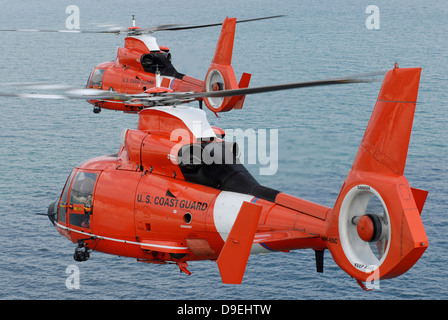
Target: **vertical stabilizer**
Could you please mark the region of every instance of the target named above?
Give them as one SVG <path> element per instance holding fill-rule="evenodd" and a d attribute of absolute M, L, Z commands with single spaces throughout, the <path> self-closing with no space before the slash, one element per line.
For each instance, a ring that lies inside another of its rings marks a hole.
<path fill-rule="evenodd" d="M 244 73 L 243 74 L 239 83 L 238 83 L 231 63 L 232 59 L 236 22 L 236 18 L 226 18 L 223 23 L 220 35 L 212 62 L 209 68 L 204 82 L 204 86 L 203 90 L 207 92 L 213 91 L 228 90 L 248 87 L 250 79 L 250 74 Z M 235 108 L 237 109 L 241 109 L 243 105 L 245 96 L 234 96 L 236 97 L 216 98 L 204 98 L 204 101 L 207 107 L 212 111 L 216 113 L 229 111 Z"/>
<path fill-rule="evenodd" d="M 378 173 L 402 175 L 404 171 L 413 121 L 417 98 L 421 68 L 394 68 L 386 74 L 373 112 L 369 122 L 353 165 L 353 169 Z"/>

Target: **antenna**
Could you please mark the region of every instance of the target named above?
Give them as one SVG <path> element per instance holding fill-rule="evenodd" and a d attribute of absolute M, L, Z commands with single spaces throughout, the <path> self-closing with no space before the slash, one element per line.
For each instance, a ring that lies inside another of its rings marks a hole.
<path fill-rule="evenodd" d="M 156 65 L 156 69 L 155 73 L 156 79 L 156 87 L 159 88 L 160 88 L 161 84 L 161 74 L 158 68 L 158 65 Z"/>
<path fill-rule="evenodd" d="M 135 19 L 135 15 L 132 15 L 132 24 L 134 28 L 136 26 Z"/>

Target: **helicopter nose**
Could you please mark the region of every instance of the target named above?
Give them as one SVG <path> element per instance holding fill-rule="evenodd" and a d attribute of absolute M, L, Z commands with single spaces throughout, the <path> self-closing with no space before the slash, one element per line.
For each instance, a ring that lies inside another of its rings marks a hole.
<path fill-rule="evenodd" d="M 49 218 L 53 225 L 55 224 L 55 219 L 57 212 L 57 205 L 58 201 L 54 201 L 53 204 L 52 202 L 48 208 L 47 214 Z"/>

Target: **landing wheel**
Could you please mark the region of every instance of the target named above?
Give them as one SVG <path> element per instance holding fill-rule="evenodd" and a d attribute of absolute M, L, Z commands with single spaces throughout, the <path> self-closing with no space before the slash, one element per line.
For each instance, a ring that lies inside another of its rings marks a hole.
<path fill-rule="evenodd" d="M 99 105 L 95 104 L 93 108 L 93 113 L 97 114 L 101 112 L 101 107 Z"/>

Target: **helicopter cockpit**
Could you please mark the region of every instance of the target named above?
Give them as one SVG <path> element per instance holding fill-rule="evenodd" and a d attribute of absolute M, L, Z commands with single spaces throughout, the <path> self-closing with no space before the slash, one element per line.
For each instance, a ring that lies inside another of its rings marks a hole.
<path fill-rule="evenodd" d="M 91 88 L 100 90 L 102 89 L 102 85 L 103 77 L 105 69 L 103 69 L 95 68 L 89 77 L 88 81 L 87 82 L 86 88 Z"/>
<path fill-rule="evenodd" d="M 93 197 L 95 185 L 99 172 L 90 172 L 79 170 L 73 170 L 68 178 L 59 200 L 50 206 L 49 210 L 53 210 L 54 216 L 52 222 L 58 221 L 57 222 L 77 228 L 90 229 L 90 216 L 93 210 Z"/>

